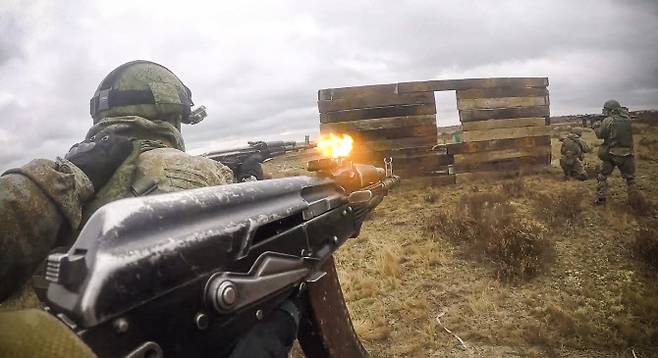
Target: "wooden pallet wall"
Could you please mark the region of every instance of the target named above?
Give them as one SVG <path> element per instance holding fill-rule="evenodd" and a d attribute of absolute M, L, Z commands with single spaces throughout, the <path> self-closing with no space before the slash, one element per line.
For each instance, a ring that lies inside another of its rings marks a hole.
<path fill-rule="evenodd" d="M 318 91 L 318 107 L 320 114 L 320 128 L 322 133 L 335 132 L 351 134 L 356 140 L 356 158 L 378 161 L 385 156 L 392 156 L 397 170 L 407 176 L 447 174 L 449 166 L 458 174 L 486 171 L 508 171 L 550 165 L 550 140 L 548 128 L 549 107 L 548 78 L 486 78 L 477 79 L 438 80 L 324 89 Z M 436 110 L 434 91 L 455 90 L 460 119 L 463 126 L 460 143 L 450 144 L 441 151 L 434 150 L 437 143 Z"/>
<path fill-rule="evenodd" d="M 430 150 L 437 142 L 436 108 L 434 92 L 422 92 L 403 94 L 397 92 L 395 86 L 387 85 L 378 85 L 319 90 L 318 107 L 320 114 L 320 133 L 347 133 L 355 139 L 355 147 L 353 155 L 357 160 L 364 162 L 380 163 L 386 155 L 393 158 L 395 171 L 405 176 L 427 175 L 442 172 L 447 173 L 448 165 L 452 164 L 452 158 L 445 152 L 438 152 Z"/>
<path fill-rule="evenodd" d="M 461 143 L 448 145 L 448 152 L 454 155 L 454 168 L 459 183 L 461 177 L 466 178 L 473 177 L 462 173 L 499 172 L 517 172 L 530 171 L 550 165 L 551 160 L 550 129 L 549 125 L 550 104 L 547 78 L 539 78 L 534 81 L 508 81 L 505 86 L 477 89 L 462 89 L 456 91 L 459 114 L 462 124 Z"/>

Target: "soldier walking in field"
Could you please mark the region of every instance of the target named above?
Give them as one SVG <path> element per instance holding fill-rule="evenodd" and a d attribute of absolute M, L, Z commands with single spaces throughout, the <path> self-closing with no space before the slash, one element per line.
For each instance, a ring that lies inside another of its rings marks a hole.
<path fill-rule="evenodd" d="M 619 168 L 622 176 L 626 181 L 629 197 L 635 189 L 635 168 L 633 146 L 633 138 L 630 118 L 627 111 L 615 100 L 609 100 L 604 103 L 603 113 L 606 117 L 601 121 L 595 122 L 592 127 L 597 137 L 603 139 L 603 142 L 599 148 L 598 155 L 602 162 L 601 170 L 597 177 L 597 196 L 595 201 L 595 205 L 604 205 L 607 200 L 607 179 L 612 173 L 615 167 Z"/>
<path fill-rule="evenodd" d="M 572 177 L 582 180 L 587 180 L 587 174 L 584 169 L 582 162 L 584 158 L 584 153 L 588 153 L 592 150 L 581 137 L 582 136 L 582 132 L 580 128 L 575 128 L 564 138 L 562 138 L 560 165 L 563 169 L 565 181 Z"/>

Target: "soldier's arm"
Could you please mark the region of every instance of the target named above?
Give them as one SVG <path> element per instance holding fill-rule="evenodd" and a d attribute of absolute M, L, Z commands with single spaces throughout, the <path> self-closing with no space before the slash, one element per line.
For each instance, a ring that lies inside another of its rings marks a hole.
<path fill-rule="evenodd" d="M 608 133 L 609 121 L 610 123 L 609 117 L 608 117 L 604 119 L 605 120 L 594 122 L 594 123 L 592 127 L 597 138 L 605 139 L 607 137 Z"/>
<path fill-rule="evenodd" d="M 63 161 L 35 160 L 20 168 L 9 170 L 0 177 L 0 301 L 5 299 L 25 283 L 39 263 L 43 261 L 57 243 L 59 235 L 64 230 L 75 231 L 80 224 L 82 203 L 93 193 L 93 187 L 86 175 L 69 162 Z"/>

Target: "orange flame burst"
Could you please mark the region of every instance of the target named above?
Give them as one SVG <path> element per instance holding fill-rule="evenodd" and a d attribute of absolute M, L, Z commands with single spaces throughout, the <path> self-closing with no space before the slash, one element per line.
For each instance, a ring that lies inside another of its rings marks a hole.
<path fill-rule="evenodd" d="M 353 141 L 352 137 L 346 134 L 338 135 L 331 133 L 328 134 L 322 134 L 318 140 L 317 147 L 320 152 L 323 156 L 333 158 L 344 157 L 348 157 L 351 152 L 353 148 Z"/>

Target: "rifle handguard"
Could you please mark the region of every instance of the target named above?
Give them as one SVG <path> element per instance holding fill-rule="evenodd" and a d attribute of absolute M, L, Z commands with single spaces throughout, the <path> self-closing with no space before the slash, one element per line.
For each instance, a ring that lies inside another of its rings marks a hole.
<path fill-rule="evenodd" d="M 399 178 L 391 173 L 387 173 L 385 169 L 370 165 L 354 163 L 346 158 L 325 158 L 308 162 L 307 170 L 320 173 L 319 175 L 329 177 L 333 179 L 348 192 L 352 193 L 363 190 L 378 191 L 386 191 L 393 187 L 399 183 Z"/>

